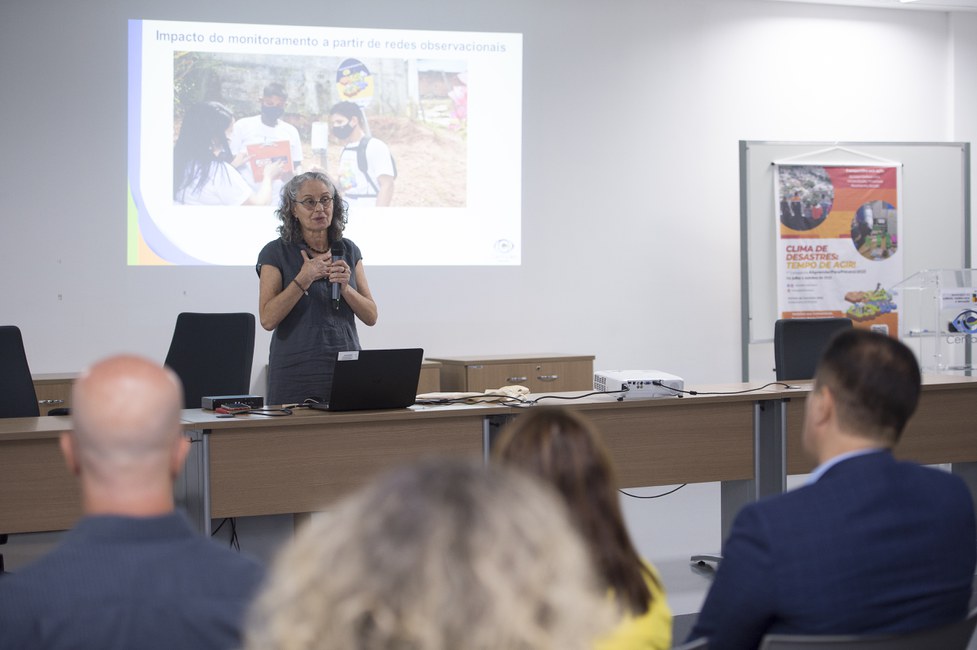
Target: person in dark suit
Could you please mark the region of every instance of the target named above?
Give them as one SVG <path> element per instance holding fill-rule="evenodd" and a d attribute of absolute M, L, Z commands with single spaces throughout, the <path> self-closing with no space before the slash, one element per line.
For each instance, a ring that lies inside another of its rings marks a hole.
<path fill-rule="evenodd" d="M 72 431 L 62 434 L 61 447 L 69 469 L 79 478 L 84 515 L 54 551 L 23 569 L 0 577 L 0 648 L 99 650 L 186 648 L 203 649 L 238 648 L 245 610 L 265 574 L 260 564 L 221 547 L 195 531 L 185 516 L 174 509 L 173 482 L 182 469 L 190 443 L 182 433 L 180 420 L 183 392 L 175 373 L 147 359 L 119 355 L 96 364 L 79 378 L 73 388 Z"/>
<path fill-rule="evenodd" d="M 891 452 L 916 407 L 920 390 L 920 371 L 913 353 L 898 340 L 862 329 L 850 329 L 833 338 L 817 367 L 813 389 L 807 399 L 802 437 L 805 450 L 820 463 L 804 487 L 744 507 L 736 517 L 716 575 L 690 638 L 708 637 L 710 650 L 756 648 L 765 633 L 821 635 L 906 633 L 950 623 L 966 616 L 977 557 L 977 536 L 973 503 L 964 481 L 946 472 L 896 460 Z"/>

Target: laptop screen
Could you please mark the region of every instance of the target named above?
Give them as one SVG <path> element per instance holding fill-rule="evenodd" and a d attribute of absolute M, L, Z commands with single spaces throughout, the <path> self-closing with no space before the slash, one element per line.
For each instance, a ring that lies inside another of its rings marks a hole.
<path fill-rule="evenodd" d="M 311 408 L 334 411 L 389 409 L 409 407 L 415 402 L 424 350 L 419 348 L 345 351 L 337 352 L 330 395 L 326 403 L 314 404 Z"/>

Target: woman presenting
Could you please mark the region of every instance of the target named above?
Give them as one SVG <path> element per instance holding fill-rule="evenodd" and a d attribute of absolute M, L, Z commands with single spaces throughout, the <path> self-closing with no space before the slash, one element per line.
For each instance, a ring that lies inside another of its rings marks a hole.
<path fill-rule="evenodd" d="M 262 327 L 274 332 L 270 346 L 267 403 L 272 404 L 300 403 L 308 398 L 328 399 L 337 351 L 360 349 L 355 318 L 372 327 L 377 321 L 377 307 L 370 293 L 359 247 L 342 236 L 347 221 L 346 206 L 330 178 L 323 173 L 312 171 L 295 176 L 282 188 L 280 204 L 276 212 L 282 223 L 279 227 L 280 238 L 269 242 L 259 253 L 257 267 L 259 278 L 259 316 Z M 340 300 L 335 304 L 332 298 L 332 285 L 338 285 Z M 333 262 L 333 249 L 338 258 Z"/>

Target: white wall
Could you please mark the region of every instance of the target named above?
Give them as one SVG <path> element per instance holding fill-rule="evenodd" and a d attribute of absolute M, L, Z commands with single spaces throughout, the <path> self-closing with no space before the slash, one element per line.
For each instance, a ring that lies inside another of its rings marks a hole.
<path fill-rule="evenodd" d="M 977 142 L 977 62 L 977 13 L 955 14 L 951 22 L 950 41 L 951 83 L 948 93 L 951 98 L 951 108 L 953 139 L 973 143 Z M 977 187 L 977 166 L 971 158 L 971 211 L 975 205 L 973 193 Z M 972 225 L 970 247 L 972 257 L 977 249 L 977 233 Z M 971 257 L 971 268 L 977 262 Z"/>
<path fill-rule="evenodd" d="M 740 365 L 737 141 L 742 140 L 894 141 L 971 139 L 977 131 L 977 69 L 973 52 L 977 25 L 971 15 L 732 0 L 497 0 L 493 2 L 382 0 L 353 3 L 170 0 L 84 3 L 67 0 L 36 0 L 0 4 L 0 170 L 0 261 L 0 322 L 21 326 L 34 372 L 73 371 L 110 352 L 133 350 L 163 360 L 177 312 L 256 310 L 257 280 L 253 268 L 129 268 L 125 267 L 126 79 L 126 19 L 137 18 L 500 31 L 524 33 L 524 264 L 516 268 L 367 268 L 381 312 L 377 327 L 360 329 L 365 347 L 421 345 L 431 355 L 556 351 L 597 354 L 596 368 L 658 368 L 683 376 L 690 383 L 738 381 Z M 268 334 L 258 332 L 256 368 L 266 360 Z M 499 211 L 516 199 L 499 187 Z"/>

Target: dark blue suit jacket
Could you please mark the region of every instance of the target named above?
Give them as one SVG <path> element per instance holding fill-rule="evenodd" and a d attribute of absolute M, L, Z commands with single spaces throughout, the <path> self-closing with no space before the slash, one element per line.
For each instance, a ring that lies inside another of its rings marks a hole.
<path fill-rule="evenodd" d="M 847 459 L 828 469 L 816 483 L 747 506 L 737 515 L 714 581 L 690 638 L 710 637 L 710 650 L 755 648 L 765 633 L 808 634 L 838 634 L 897 633 L 937 626 L 967 615 L 977 552 L 974 507 L 968 490 L 961 479 L 942 471 L 895 460 L 887 450 Z"/>
<path fill-rule="evenodd" d="M 244 614 L 264 575 L 264 568 L 253 560 L 229 551 L 194 531 L 185 516 L 176 512 L 164 516 L 144 518 L 113 516 L 90 516 L 82 518 L 55 550 L 22 570 L 0 577 L 0 650 L 12 649 L 77 650 L 171 650 L 179 647 L 200 650 L 222 650 L 240 647 Z"/>

